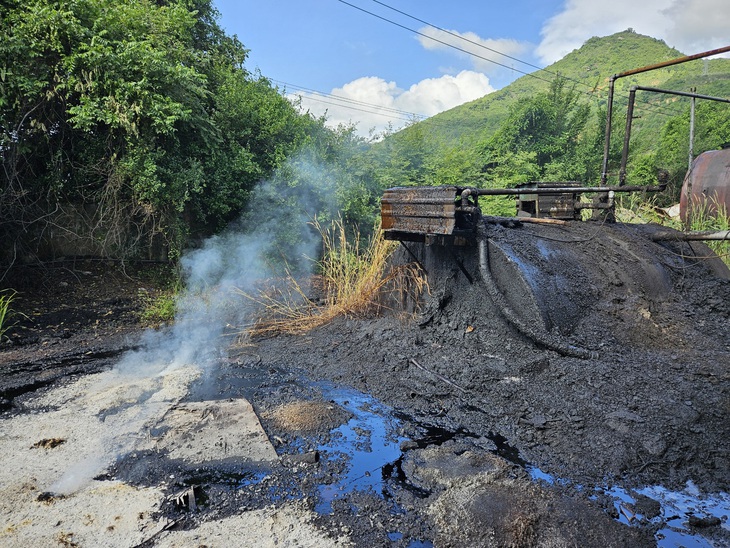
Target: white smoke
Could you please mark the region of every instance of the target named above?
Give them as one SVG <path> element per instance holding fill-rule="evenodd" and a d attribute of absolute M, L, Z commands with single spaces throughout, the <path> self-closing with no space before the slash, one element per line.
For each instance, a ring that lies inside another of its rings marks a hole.
<path fill-rule="evenodd" d="M 254 292 L 261 281 L 281 277 L 284 264 L 311 265 L 321 237 L 307 224 L 325 204 L 323 197 L 330 194 L 328 178 L 321 176 L 323 169 L 314 162 L 300 158 L 285 167 L 285 174 L 259 186 L 253 193 L 248 211 L 234 227 L 205 241 L 197 248 L 185 254 L 181 260 L 185 286 L 178 299 L 174 325 L 158 330 L 148 330 L 142 335 L 137 349 L 126 353 L 112 370 L 101 375 L 65 405 L 77 407 L 76 416 L 88 439 L 78 457 L 51 488 L 51 492 L 67 494 L 78 490 L 114 463 L 116 459 L 134 450 L 142 436 L 158 423 L 171 407 L 185 397 L 192 381 L 205 376 L 220 363 L 233 339 L 223 334 L 237 331 L 251 319 L 251 302 L 240 295 L 239 290 Z"/>

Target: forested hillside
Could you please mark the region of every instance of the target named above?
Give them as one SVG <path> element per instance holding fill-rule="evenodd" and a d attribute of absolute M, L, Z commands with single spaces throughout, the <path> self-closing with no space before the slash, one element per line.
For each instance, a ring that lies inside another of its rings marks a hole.
<path fill-rule="evenodd" d="M 193 238 L 215 234 L 237 218 L 242 226 L 255 221 L 252 193 L 292 210 L 306 208 L 306 216 L 325 220 L 338 216 L 367 235 L 373 228 L 382 191 L 390 186 L 449 184 L 502 187 L 533 180 L 579 180 L 591 185 L 598 181 L 602 151 L 608 78 L 615 73 L 681 56 L 660 41 L 628 31 L 604 38 L 594 38 L 549 68 L 522 77 L 501 90 L 371 143 L 357 136 L 353 127 L 327 128 L 324 121 L 304 113 L 264 76 L 247 70 L 245 40 L 225 35 L 211 0 L 80 0 L 73 2 L 10 0 L 0 6 L 0 153 L 3 167 L 0 177 L 0 262 L 2 266 L 75 255 L 127 258 L 175 259 Z M 686 168 L 689 101 L 675 97 L 640 95 L 628 178 L 635 183 L 653 183 L 657 167 L 669 168 L 675 194 Z M 716 59 L 691 63 L 619 80 L 611 167 L 614 172 L 625 121 L 626 90 L 638 84 L 730 97 L 730 59 Z M 730 142 L 730 110 L 723 104 L 699 102 L 695 150 L 699 152 Z M 496 212 L 510 214 L 514 205 L 508 200 L 493 204 Z M 283 237 L 296 241 L 296 229 Z"/>
<path fill-rule="evenodd" d="M 580 48 L 544 70 L 525 75 L 503 89 L 414 125 L 390 137 L 380 146 L 409 167 L 401 175 L 401 180 L 432 184 L 460 182 L 477 186 L 500 187 L 535 180 L 577 180 L 590 184 L 598 183 L 603 149 L 609 78 L 614 74 L 680 57 L 686 54 L 668 47 L 661 41 L 628 30 L 608 37 L 590 39 Z M 690 99 L 639 91 L 631 140 L 628 179 L 637 184 L 653 184 L 657 167 L 670 170 L 671 191 L 663 200 L 674 201 L 687 167 Z M 730 98 L 730 59 L 710 59 L 694 61 L 617 80 L 612 143 L 609 170 L 614 182 L 617 173 L 625 125 L 628 91 L 631 86 L 639 85 Z M 727 104 L 698 100 L 694 152 L 717 148 L 730 141 L 730 109 Z"/>

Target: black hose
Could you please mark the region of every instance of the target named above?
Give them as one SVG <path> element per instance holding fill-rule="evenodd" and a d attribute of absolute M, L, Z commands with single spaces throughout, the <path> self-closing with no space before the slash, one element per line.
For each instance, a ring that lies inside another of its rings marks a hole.
<path fill-rule="evenodd" d="M 491 273 L 489 265 L 488 246 L 488 241 L 485 229 L 480 226 L 478 238 L 479 260 L 479 268 L 483 284 L 489 296 L 505 320 L 522 335 L 539 345 L 555 351 L 564 356 L 586 359 L 597 359 L 599 353 L 572 345 L 543 330 L 539 330 L 527 325 L 516 315 L 507 302 L 504 296 L 497 286 Z"/>

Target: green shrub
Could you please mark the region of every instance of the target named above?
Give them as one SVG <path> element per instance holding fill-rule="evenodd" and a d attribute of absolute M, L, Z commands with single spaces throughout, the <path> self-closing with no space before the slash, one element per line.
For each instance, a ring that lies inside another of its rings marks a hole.
<path fill-rule="evenodd" d="M 168 290 L 155 297 L 145 297 L 146 302 L 145 307 L 140 316 L 141 322 L 146 325 L 154 325 L 162 323 L 170 322 L 174 319 L 176 311 L 176 298 L 177 292 Z"/>
<path fill-rule="evenodd" d="M 15 297 L 16 292 L 12 290 L 1 292 L 0 297 L 0 339 L 1 341 L 7 331 L 14 324 L 9 321 L 15 314 L 11 307 L 11 305 Z"/>

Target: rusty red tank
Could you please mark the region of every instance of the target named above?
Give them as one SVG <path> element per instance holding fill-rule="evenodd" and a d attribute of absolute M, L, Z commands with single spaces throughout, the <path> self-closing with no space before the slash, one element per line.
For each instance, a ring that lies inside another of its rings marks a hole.
<path fill-rule="evenodd" d="M 726 215 L 730 210 L 730 148 L 707 151 L 701 154 L 694 160 L 690 169 L 685 177 L 680 198 L 680 215 L 682 220 L 686 222 L 691 197 L 692 210 L 701 206 L 709 216 L 717 216 L 718 207 L 724 208 Z"/>

